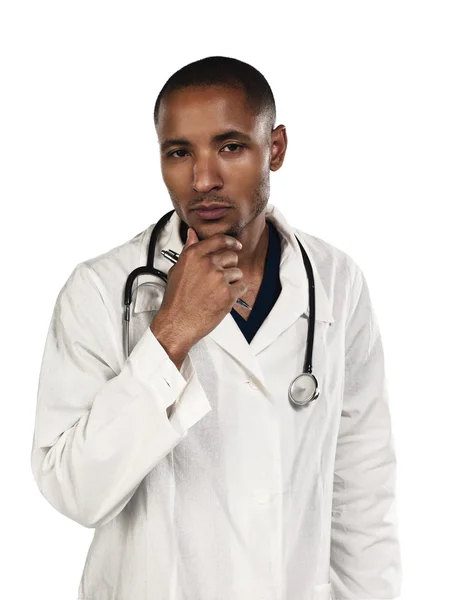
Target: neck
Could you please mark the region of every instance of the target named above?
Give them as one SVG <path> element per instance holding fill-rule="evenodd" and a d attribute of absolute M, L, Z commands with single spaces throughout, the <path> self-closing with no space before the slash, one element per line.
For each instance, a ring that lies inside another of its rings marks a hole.
<path fill-rule="evenodd" d="M 267 222 L 265 222 L 264 228 L 254 248 L 249 252 L 245 252 L 245 244 L 242 250 L 238 252 L 239 259 L 237 267 L 247 275 L 256 275 L 264 271 L 265 263 L 268 249 L 269 235 L 269 228 Z"/>

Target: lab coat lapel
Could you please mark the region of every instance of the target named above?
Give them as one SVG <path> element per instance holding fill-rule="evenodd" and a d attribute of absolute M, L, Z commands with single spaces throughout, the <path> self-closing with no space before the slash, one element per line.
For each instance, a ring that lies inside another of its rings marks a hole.
<path fill-rule="evenodd" d="M 311 252 L 301 233 L 291 228 L 282 214 L 274 205 L 269 203 L 266 208 L 266 218 L 273 222 L 280 234 L 281 242 L 280 279 L 282 290 L 275 304 L 253 339 L 249 344 L 231 314 L 227 315 L 208 336 L 247 370 L 252 377 L 257 379 L 261 385 L 265 385 L 264 376 L 256 356 L 273 342 L 300 317 L 309 315 L 308 280 L 300 248 L 294 234 L 297 234 L 308 255 L 312 265 L 315 283 L 316 320 L 332 323 L 334 321 L 330 305 Z M 141 275 L 138 279 L 133 315 L 145 311 L 157 311 L 163 299 L 165 283 L 155 276 Z M 162 231 L 157 241 L 154 264 L 156 268 L 166 273 L 171 265 L 160 253 L 161 249 L 172 249 L 180 253 L 184 245 L 179 234 L 180 219 L 175 211 Z M 141 250 L 140 265 L 145 265 L 147 261 L 147 250 L 153 225 L 144 234 Z M 158 287 L 145 285 L 149 283 L 158 283 Z"/>
<path fill-rule="evenodd" d="M 265 385 L 264 377 L 256 356 L 272 343 L 300 317 L 309 317 L 309 292 L 307 274 L 299 244 L 295 238 L 296 233 L 308 255 L 313 269 L 315 288 L 315 320 L 331 323 L 334 321 L 330 303 L 319 275 L 311 252 L 301 233 L 291 228 L 281 213 L 274 205 L 269 203 L 266 208 L 266 218 L 272 221 L 280 234 L 281 240 L 280 279 L 282 290 L 276 302 L 249 345 L 231 314 L 227 315 L 223 320 L 208 336 L 218 344 L 245 367 L 253 376 L 258 378 L 261 385 Z"/>
<path fill-rule="evenodd" d="M 305 250 L 311 263 L 314 277 L 315 295 L 315 320 L 331 324 L 334 320 L 332 313 L 331 306 L 316 266 L 313 254 L 301 232 L 292 228 L 279 210 L 272 204 L 268 204 L 266 212 L 266 219 L 271 220 L 276 227 L 281 237 L 280 279 L 282 290 L 274 306 L 252 340 L 251 347 L 255 354 L 259 354 L 300 317 L 309 317 L 309 292 L 308 277 L 300 247 L 296 238 L 298 238 Z"/>

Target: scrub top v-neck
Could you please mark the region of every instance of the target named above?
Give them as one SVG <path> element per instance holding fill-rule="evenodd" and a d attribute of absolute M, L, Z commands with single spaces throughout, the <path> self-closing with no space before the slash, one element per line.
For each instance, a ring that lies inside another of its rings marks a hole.
<path fill-rule="evenodd" d="M 268 250 L 267 251 L 263 279 L 248 320 L 245 320 L 233 307 L 230 313 L 239 327 L 249 344 L 274 305 L 281 291 L 281 285 L 279 275 L 279 269 L 281 253 L 281 245 L 279 233 L 274 225 L 268 220 L 266 220 L 269 230 Z"/>

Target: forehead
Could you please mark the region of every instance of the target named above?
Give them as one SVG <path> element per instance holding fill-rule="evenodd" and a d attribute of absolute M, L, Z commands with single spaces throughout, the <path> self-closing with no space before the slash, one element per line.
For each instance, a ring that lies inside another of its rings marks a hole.
<path fill-rule="evenodd" d="M 212 130 L 237 128 L 250 132 L 257 129 L 262 119 L 259 115 L 253 115 L 246 104 L 246 96 L 244 91 L 240 89 L 230 89 L 219 86 L 210 86 L 205 88 L 199 87 L 190 87 L 174 91 L 161 101 L 159 110 L 158 133 L 159 138 L 181 134 L 188 136 L 192 133 L 198 136 L 203 132 L 209 134 Z"/>

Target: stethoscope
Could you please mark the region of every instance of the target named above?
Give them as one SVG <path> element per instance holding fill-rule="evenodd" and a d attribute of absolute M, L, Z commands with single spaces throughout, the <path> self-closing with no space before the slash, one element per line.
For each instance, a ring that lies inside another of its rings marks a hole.
<path fill-rule="evenodd" d="M 296 235 L 302 254 L 308 278 L 310 315 L 308 321 L 307 346 L 305 357 L 304 372 L 294 378 L 288 389 L 288 394 L 290 401 L 299 406 L 303 406 L 318 398 L 320 392 L 318 381 L 312 372 L 312 357 L 315 322 L 315 288 L 313 272 L 308 256 Z M 157 276 L 167 284 L 167 274 L 154 267 L 154 259 L 157 239 L 161 231 L 176 210 L 171 210 L 160 219 L 153 228 L 148 248 L 147 264 L 137 268 L 130 273 L 125 284 L 124 297 L 125 347 L 126 357 L 129 357 L 129 335 L 130 309 L 132 297 L 132 287 L 135 279 L 142 274 Z M 188 225 L 181 220 L 180 225 L 180 236 L 183 242 L 186 242 Z"/>

